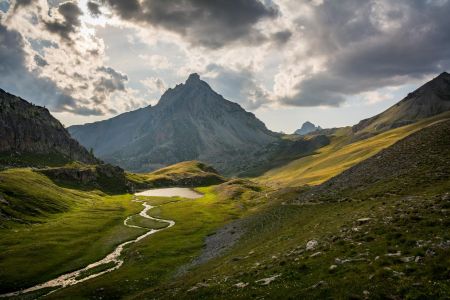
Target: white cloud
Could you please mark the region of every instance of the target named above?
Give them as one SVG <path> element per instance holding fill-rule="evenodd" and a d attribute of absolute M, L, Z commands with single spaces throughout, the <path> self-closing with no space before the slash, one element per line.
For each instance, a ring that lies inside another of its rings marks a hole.
<path fill-rule="evenodd" d="M 152 68 L 157 69 L 167 69 L 172 67 L 172 65 L 167 57 L 160 55 L 155 54 L 151 55 L 141 54 L 139 56 L 140 59 L 144 60 L 147 65 Z"/>

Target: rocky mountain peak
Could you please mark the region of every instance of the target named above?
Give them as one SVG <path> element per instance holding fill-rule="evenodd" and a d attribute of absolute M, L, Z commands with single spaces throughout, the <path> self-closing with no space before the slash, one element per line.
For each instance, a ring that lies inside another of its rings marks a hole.
<path fill-rule="evenodd" d="M 191 73 L 186 81 L 186 84 L 191 83 L 193 83 L 201 81 L 200 78 L 200 77 L 198 73 L 192 73 L 192 75 Z"/>
<path fill-rule="evenodd" d="M 93 148 L 95 153 L 104 160 L 134 171 L 147 171 L 174 163 L 189 160 L 198 160 L 206 162 L 223 171 L 234 168 L 232 171 L 236 171 L 240 165 L 236 158 L 248 155 L 271 143 L 279 140 L 278 135 L 267 129 L 263 122 L 257 119 L 254 114 L 247 112 L 238 104 L 227 100 L 215 91 L 194 72 L 188 78 L 186 82 L 166 91 L 162 96 L 158 104 L 148 110 L 147 114 L 134 114 L 131 119 L 121 117 L 82 126 L 74 126 L 68 129 L 72 135 L 83 145 L 89 148 Z"/>
<path fill-rule="evenodd" d="M 316 126 L 312 123 L 308 121 L 304 122 L 300 129 L 296 130 L 294 134 L 303 135 L 322 129 L 320 126 Z"/>

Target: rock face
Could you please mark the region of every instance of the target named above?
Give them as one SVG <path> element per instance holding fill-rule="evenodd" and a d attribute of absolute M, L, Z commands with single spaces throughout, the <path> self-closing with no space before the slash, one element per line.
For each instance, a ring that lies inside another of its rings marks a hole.
<path fill-rule="evenodd" d="M 304 123 L 303 123 L 302 127 L 294 132 L 295 134 L 300 135 L 305 135 L 312 132 L 317 131 L 323 129 L 319 126 L 316 126 L 312 123 L 308 121 Z"/>
<path fill-rule="evenodd" d="M 396 104 L 380 114 L 373 117 L 361 121 L 352 128 L 355 133 L 359 135 L 369 136 L 375 134 L 394 128 L 409 124 L 425 118 L 433 116 L 444 112 L 450 110 L 450 74 L 444 72 L 437 77 L 425 84 Z"/>
<path fill-rule="evenodd" d="M 81 186 L 85 188 L 99 189 L 107 193 L 115 193 L 132 192 L 134 189 L 133 184 L 128 181 L 125 175 L 124 170 L 119 167 L 106 164 L 101 164 L 93 166 L 68 166 L 52 168 L 48 168 L 37 170 L 41 173 L 52 179 L 56 182 L 62 184 Z"/>
<path fill-rule="evenodd" d="M 197 74 L 191 74 L 186 82 L 166 91 L 156 106 L 139 109 L 105 121 L 70 127 L 69 131 L 74 138 L 87 148 L 93 148 L 96 155 L 108 162 L 118 165 L 128 170 L 137 171 L 148 171 L 179 162 L 189 160 L 199 160 L 211 164 L 221 171 L 235 158 L 244 156 L 280 139 L 278 135 L 268 130 L 263 123 L 251 113 L 247 112 L 237 104 L 227 100 L 212 90 L 208 84 L 200 79 Z"/>
<path fill-rule="evenodd" d="M 42 107 L 34 105 L 20 98 L 10 94 L 0 89 L 0 153 L 17 155 L 26 154 L 36 154 L 51 155 L 55 154 L 64 157 L 68 160 L 75 160 L 86 163 L 95 163 L 99 161 L 91 154 L 75 140 L 70 137 L 70 135 L 59 121 L 52 117 L 48 110 Z"/>

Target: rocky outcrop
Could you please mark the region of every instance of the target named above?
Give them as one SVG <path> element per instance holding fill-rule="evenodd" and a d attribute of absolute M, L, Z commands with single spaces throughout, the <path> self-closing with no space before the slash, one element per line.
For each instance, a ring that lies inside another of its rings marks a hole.
<path fill-rule="evenodd" d="M 132 184 L 126 178 L 124 170 L 119 167 L 106 164 L 99 164 L 101 165 L 89 166 L 71 166 L 41 169 L 37 171 L 42 173 L 56 182 L 56 183 L 64 185 L 75 186 L 88 189 L 98 189 L 108 193 L 132 192 L 134 190 Z"/>
<path fill-rule="evenodd" d="M 71 138 L 69 134 L 60 122 L 53 117 L 46 108 L 34 105 L 20 98 L 10 94 L 0 89 L 0 152 L 4 155 L 10 154 L 15 156 L 19 156 L 23 154 L 30 154 L 59 155 L 69 160 L 74 160 L 86 163 L 95 163 L 99 161 L 91 154 L 75 140 Z"/>

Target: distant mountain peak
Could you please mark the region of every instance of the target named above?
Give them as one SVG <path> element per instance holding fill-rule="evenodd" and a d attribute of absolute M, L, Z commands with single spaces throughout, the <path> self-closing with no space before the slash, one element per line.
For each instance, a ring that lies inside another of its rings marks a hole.
<path fill-rule="evenodd" d="M 311 121 L 308 121 L 304 122 L 300 129 L 296 130 L 295 133 L 295 134 L 300 135 L 305 135 L 312 132 L 323 129 L 319 126 L 317 126 L 310 122 Z"/>

